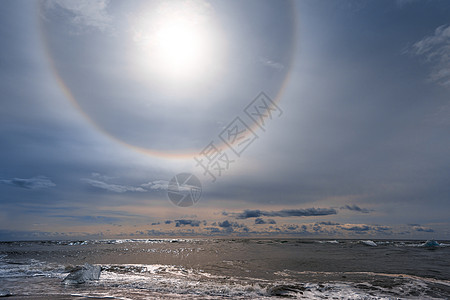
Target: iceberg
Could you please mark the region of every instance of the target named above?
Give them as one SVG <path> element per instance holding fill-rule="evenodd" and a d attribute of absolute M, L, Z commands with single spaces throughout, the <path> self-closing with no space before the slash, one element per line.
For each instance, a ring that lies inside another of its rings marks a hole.
<path fill-rule="evenodd" d="M 359 241 L 363 244 L 369 246 L 376 247 L 377 245 L 374 241 L 368 240 L 361 240 L 363 241 Z"/>
<path fill-rule="evenodd" d="M 101 267 L 92 265 L 86 263 L 85 265 L 81 267 L 77 267 L 70 272 L 63 280 L 64 283 L 69 284 L 79 284 L 84 283 L 87 281 L 94 280 L 98 280 L 100 276 L 101 271 Z"/>
<path fill-rule="evenodd" d="M 427 241 L 419 246 L 424 247 L 439 247 L 440 245 L 437 241 L 433 240 L 427 240 Z"/>

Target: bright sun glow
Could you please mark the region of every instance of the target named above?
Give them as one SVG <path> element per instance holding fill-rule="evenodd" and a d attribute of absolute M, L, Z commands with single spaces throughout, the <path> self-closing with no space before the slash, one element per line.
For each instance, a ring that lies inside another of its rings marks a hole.
<path fill-rule="evenodd" d="M 210 78 L 215 67 L 220 59 L 216 41 L 217 34 L 214 30 L 211 7 L 204 1 L 172 1 L 161 3 L 154 14 L 140 16 L 134 24 L 134 40 L 138 49 L 135 56 L 136 64 L 141 72 L 168 84 L 174 83 L 179 86 L 183 84 L 190 85 Z"/>
<path fill-rule="evenodd" d="M 177 74 L 178 73 L 193 72 L 195 66 L 201 64 L 201 59 L 204 55 L 207 49 L 206 40 L 206 33 L 192 24 L 179 19 L 169 19 L 161 26 L 156 35 L 155 47 L 157 58 L 160 59 L 164 66 L 168 68 L 170 72 Z"/>

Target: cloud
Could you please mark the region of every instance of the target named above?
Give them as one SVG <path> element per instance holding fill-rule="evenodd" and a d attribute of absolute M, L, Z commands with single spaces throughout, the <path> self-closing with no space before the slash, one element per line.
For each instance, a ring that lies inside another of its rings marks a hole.
<path fill-rule="evenodd" d="M 112 179 L 114 179 L 114 177 L 107 176 L 96 172 L 92 172 L 94 173 L 91 173 L 91 177 L 97 180 L 104 181 L 108 181 Z"/>
<path fill-rule="evenodd" d="M 218 226 L 226 228 L 227 227 L 232 227 L 232 223 L 227 220 L 223 221 L 225 222 L 220 222 L 219 221 Z"/>
<path fill-rule="evenodd" d="M 266 222 L 261 218 L 256 218 L 255 220 L 255 224 L 266 224 Z"/>
<path fill-rule="evenodd" d="M 57 185 L 54 183 L 48 178 L 44 176 L 36 176 L 38 177 L 34 177 L 26 179 L 19 178 L 5 179 L 1 179 L 0 182 L 1 183 L 27 189 L 43 189 L 53 187 Z"/>
<path fill-rule="evenodd" d="M 107 183 L 99 180 L 91 179 L 87 179 L 85 178 L 81 180 L 83 181 L 94 187 L 117 193 L 134 192 L 144 192 L 148 191 L 141 187 L 130 186 L 124 185 L 113 184 Z"/>
<path fill-rule="evenodd" d="M 425 61 L 431 65 L 431 72 L 429 76 L 430 80 L 444 86 L 450 86 L 450 25 L 443 25 L 436 28 L 436 29 L 433 35 L 428 36 L 413 44 L 406 52 L 416 56 L 420 56 L 425 58 Z"/>
<path fill-rule="evenodd" d="M 260 224 L 276 224 L 276 221 L 272 219 L 269 219 L 265 220 L 261 218 L 256 218 L 255 220 L 255 224 L 259 225 Z"/>
<path fill-rule="evenodd" d="M 354 226 L 349 226 L 351 227 L 344 226 L 340 227 L 344 230 L 351 231 L 361 232 L 362 231 L 369 231 L 371 229 L 370 226 L 366 225 L 356 225 Z"/>
<path fill-rule="evenodd" d="M 412 229 L 418 232 L 434 232 L 434 230 L 433 229 L 428 227 L 422 226 L 419 224 L 407 224 L 412 227 Z"/>
<path fill-rule="evenodd" d="M 262 216 L 263 214 L 264 213 L 259 210 L 245 210 L 241 213 L 235 214 L 237 219 L 241 219 L 254 218 Z"/>
<path fill-rule="evenodd" d="M 317 224 L 331 226 L 337 225 L 340 225 L 340 223 L 333 222 L 329 221 L 322 221 L 324 222 L 320 222 Z"/>
<path fill-rule="evenodd" d="M 430 228 L 418 227 L 414 229 L 417 231 L 420 232 L 434 232 L 434 230 Z"/>
<path fill-rule="evenodd" d="M 167 190 L 169 182 L 166 180 L 154 180 L 156 181 L 152 181 L 145 184 L 142 184 L 141 187 L 150 189 L 155 190 Z"/>
<path fill-rule="evenodd" d="M 291 230 L 296 230 L 298 227 L 298 225 L 288 225 L 286 228 L 286 229 Z"/>
<path fill-rule="evenodd" d="M 81 29 L 81 28 L 86 27 L 95 28 L 101 31 L 107 29 L 111 22 L 111 16 L 107 12 L 107 7 L 109 3 L 109 0 L 47 0 L 45 3 L 47 9 L 53 9 L 51 10 L 59 9 L 69 14 L 67 17 L 71 23 Z"/>
<path fill-rule="evenodd" d="M 224 220 L 226 221 L 216 223 L 218 224 L 216 225 L 223 228 L 232 228 L 230 227 L 237 228 L 245 228 L 247 227 L 243 224 L 242 224 L 235 222 L 231 222 L 227 220 Z M 216 224 L 214 223 L 213 223 L 214 225 Z"/>
<path fill-rule="evenodd" d="M 247 210 L 240 213 L 234 213 L 233 216 L 238 219 L 257 218 L 262 216 L 275 217 L 292 217 L 315 216 L 319 216 L 337 214 L 336 210 L 331 208 L 328 209 L 324 208 L 308 208 L 306 209 L 287 209 L 276 211 Z"/>
<path fill-rule="evenodd" d="M 209 231 L 212 234 L 222 233 L 222 232 L 219 228 L 215 227 L 205 227 L 204 229 Z"/>
<path fill-rule="evenodd" d="M 346 205 L 340 208 L 341 209 L 345 209 L 349 210 L 354 211 L 365 213 L 369 213 L 370 211 L 369 209 L 363 208 L 358 207 L 360 206 L 354 205 Z"/>
<path fill-rule="evenodd" d="M 372 230 L 380 231 L 380 232 L 392 230 L 392 227 L 388 226 L 376 226 L 372 228 L 374 229 Z"/>
<path fill-rule="evenodd" d="M 389 226 L 372 225 L 360 224 L 345 224 L 343 225 L 339 225 L 338 228 L 348 231 L 352 231 L 358 234 L 364 233 L 368 233 L 370 231 L 382 232 L 384 234 L 389 234 L 393 232 L 388 232 L 393 229 Z"/>
<path fill-rule="evenodd" d="M 278 62 L 273 61 L 267 58 L 261 57 L 260 60 L 265 66 L 272 68 L 279 71 L 283 70 L 285 67 L 284 65 Z"/>
<path fill-rule="evenodd" d="M 196 220 L 178 219 L 180 220 L 175 220 L 175 226 L 178 227 L 184 226 L 188 225 L 192 227 L 199 227 L 200 223 L 200 221 Z"/>

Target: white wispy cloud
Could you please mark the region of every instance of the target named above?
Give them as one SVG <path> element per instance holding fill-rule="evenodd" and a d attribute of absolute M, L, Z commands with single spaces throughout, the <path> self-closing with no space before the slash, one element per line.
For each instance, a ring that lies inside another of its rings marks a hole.
<path fill-rule="evenodd" d="M 142 184 L 141 187 L 154 190 L 167 190 L 169 181 L 165 180 L 154 180 L 156 181 L 152 181 L 145 184 Z"/>
<path fill-rule="evenodd" d="M 134 192 L 146 192 L 147 190 L 141 187 L 132 186 L 128 185 L 123 185 L 107 183 L 99 180 L 83 178 L 82 181 L 83 181 L 94 187 L 117 193 Z"/>
<path fill-rule="evenodd" d="M 148 192 L 152 190 L 167 190 L 169 182 L 166 180 L 157 180 L 151 181 L 147 183 L 136 185 L 127 185 L 114 183 L 110 182 L 117 178 L 94 172 L 91 174 L 91 178 L 84 178 L 80 179 L 91 186 L 112 192 L 118 193 L 133 192 Z"/>
<path fill-rule="evenodd" d="M 115 178 L 110 176 L 104 175 L 96 172 L 92 172 L 94 173 L 91 173 L 91 177 L 97 180 L 101 181 L 105 181 L 105 182 L 110 180 Z"/>
<path fill-rule="evenodd" d="M 27 189 L 43 189 L 53 187 L 57 185 L 54 183 L 48 178 L 44 176 L 37 176 L 30 178 L 26 179 L 20 178 L 4 179 L 0 179 L 0 183 Z"/>
<path fill-rule="evenodd" d="M 260 60 L 262 64 L 266 66 L 274 69 L 279 71 L 284 69 L 285 67 L 284 65 L 280 63 L 264 57 L 261 57 Z"/>
<path fill-rule="evenodd" d="M 450 86 L 450 25 L 443 25 L 436 28 L 436 29 L 433 35 L 427 36 L 413 44 L 411 48 L 407 50 L 408 53 L 425 58 L 426 62 L 431 65 L 431 72 L 429 76 L 430 80 L 444 86 Z"/>
<path fill-rule="evenodd" d="M 79 27 L 91 27 L 103 31 L 110 26 L 112 17 L 107 13 L 107 7 L 109 3 L 109 0 L 48 0 L 45 2 L 47 9 L 61 9 L 70 14 L 70 21 L 75 25 Z"/>

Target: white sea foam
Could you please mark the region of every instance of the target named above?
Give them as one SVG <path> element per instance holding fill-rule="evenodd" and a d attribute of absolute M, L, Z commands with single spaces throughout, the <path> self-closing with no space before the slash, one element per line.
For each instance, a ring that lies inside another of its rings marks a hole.
<path fill-rule="evenodd" d="M 293 273 L 310 275 L 310 277 L 333 276 L 337 274 L 333 272 L 295 272 L 287 270 L 277 273 L 283 280 L 272 281 L 254 278 L 237 278 L 215 275 L 199 270 L 191 269 L 173 265 L 153 264 L 123 264 L 119 265 L 103 265 L 100 280 L 89 283 L 89 292 L 78 292 L 74 290 L 72 295 L 88 298 L 113 299 L 144 299 L 150 295 L 162 299 L 220 299 L 224 298 L 239 299 L 274 299 L 280 296 L 305 299 L 324 299 L 328 298 L 347 299 L 390 299 L 409 294 L 416 295 L 416 299 L 425 298 L 431 298 L 426 293 L 429 289 L 429 284 L 438 284 L 450 287 L 450 281 L 423 278 L 404 274 L 385 274 L 366 272 L 339 272 L 339 276 L 363 275 L 363 278 L 384 277 L 386 282 L 399 281 L 393 287 L 388 284 L 385 286 L 368 281 L 354 283 L 350 282 L 334 281 L 321 283 L 307 282 L 301 282 L 291 279 Z M 1 267 L 1 271 L 8 271 L 0 276 L 9 278 L 15 274 L 28 277 L 39 276 L 51 277 L 60 279 L 65 276 L 63 266 L 48 264 L 35 260 L 30 260 L 25 264 L 11 264 L 8 269 Z M 59 279 L 57 285 L 51 288 L 58 291 Z M 70 287 L 66 287 L 65 292 L 70 291 Z"/>
<path fill-rule="evenodd" d="M 326 244 L 326 243 L 333 244 L 338 244 L 340 243 L 336 240 L 321 240 L 316 242 L 319 242 L 317 243 Z"/>

